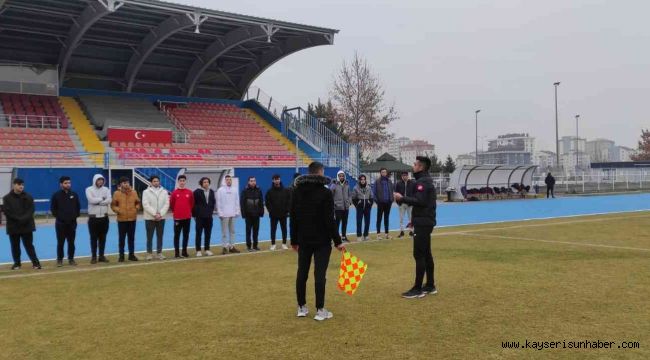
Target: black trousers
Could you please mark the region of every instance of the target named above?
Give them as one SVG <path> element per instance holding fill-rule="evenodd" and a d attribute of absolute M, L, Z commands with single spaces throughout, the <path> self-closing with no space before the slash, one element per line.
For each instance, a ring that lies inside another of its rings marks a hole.
<path fill-rule="evenodd" d="M 33 243 L 33 232 L 21 234 L 13 234 L 9 235 L 11 245 L 11 249 L 14 265 L 21 265 L 21 252 L 20 243 L 22 237 L 22 242 L 25 249 L 33 265 L 38 265 L 39 263 Z"/>
<path fill-rule="evenodd" d="M 362 236 L 367 237 L 369 233 L 370 223 L 371 211 L 372 209 L 369 205 L 364 208 L 358 207 L 356 211 L 357 236 L 358 238 Z M 362 230 L 362 222 L 363 224 L 363 233 Z"/>
<path fill-rule="evenodd" d="M 425 272 L 427 277 L 427 286 L 435 286 L 434 277 L 434 263 L 431 250 L 431 233 L 433 230 L 433 226 L 415 226 L 414 229 L 413 256 L 416 263 L 416 274 L 414 287 L 421 290 Z"/>
<path fill-rule="evenodd" d="M 181 220 L 174 220 L 174 240 L 175 256 L 179 256 L 180 237 L 182 232 L 183 237 L 182 254 L 186 254 L 189 240 L 189 235 L 190 229 L 191 219 L 185 219 Z"/>
<path fill-rule="evenodd" d="M 55 224 L 55 228 L 57 240 L 57 260 L 62 260 L 64 256 L 64 245 L 67 239 L 68 248 L 67 255 L 69 260 L 74 259 L 75 249 L 75 245 L 76 231 L 77 225 L 76 221 L 69 223 L 63 223 L 57 221 Z"/>
<path fill-rule="evenodd" d="M 204 218 L 197 217 L 195 220 L 195 243 L 196 251 L 201 251 L 201 236 L 203 231 L 205 233 L 204 242 L 204 250 L 210 250 L 211 235 L 213 226 L 213 217 Z"/>
<path fill-rule="evenodd" d="M 125 241 L 128 236 L 128 248 L 129 256 L 134 255 L 134 241 L 136 225 L 136 221 L 124 221 L 122 222 L 118 222 L 118 234 L 119 244 L 118 242 L 119 250 L 119 255 L 122 256 L 124 255 Z"/>
<path fill-rule="evenodd" d="M 282 235 L 282 243 L 285 244 L 287 243 L 287 216 L 281 217 L 270 217 L 271 235 L 271 242 L 274 246 L 276 242 L 276 236 L 278 222 L 280 224 Z"/>
<path fill-rule="evenodd" d="M 99 249 L 99 255 L 100 257 L 104 256 L 105 252 L 106 237 L 109 229 L 109 221 L 108 216 L 99 218 L 95 217 L 88 218 L 88 225 L 90 241 L 92 258 L 96 258 Z"/>
<path fill-rule="evenodd" d="M 163 242 L 163 237 L 165 222 L 165 218 L 158 221 L 154 220 L 145 220 L 146 240 L 146 246 L 148 254 L 152 254 L 153 250 L 153 241 L 154 231 L 156 234 L 156 250 L 158 254 L 162 254 Z"/>
<path fill-rule="evenodd" d="M 547 186 L 547 198 L 552 197 L 550 196 L 554 197 L 554 188 L 553 186 L 549 186 L 548 188 Z"/>
<path fill-rule="evenodd" d="M 314 260 L 314 272 L 315 284 L 316 308 L 320 309 L 324 308 L 325 301 L 326 275 L 332 249 L 330 244 L 320 246 L 300 245 L 298 253 L 298 266 L 296 282 L 297 305 L 302 306 L 306 304 L 306 285 L 311 264 L 312 256 Z"/>
<path fill-rule="evenodd" d="M 346 238 L 347 231 L 347 227 L 349 214 L 349 210 L 335 210 L 335 216 L 337 227 L 338 230 L 342 223 L 341 233 L 340 231 L 340 233 L 342 237 Z"/>
<path fill-rule="evenodd" d="M 258 237 L 259 233 L 260 217 L 257 216 L 253 217 L 245 217 L 246 231 L 246 244 L 247 248 L 251 249 L 251 237 L 252 239 L 252 247 L 257 249 L 258 245 Z"/>
<path fill-rule="evenodd" d="M 389 218 L 391 210 L 392 203 L 377 203 L 377 216 L 376 227 L 378 235 L 381 231 L 381 226 L 382 214 L 383 216 L 383 220 L 385 232 L 387 235 L 389 232 Z"/>

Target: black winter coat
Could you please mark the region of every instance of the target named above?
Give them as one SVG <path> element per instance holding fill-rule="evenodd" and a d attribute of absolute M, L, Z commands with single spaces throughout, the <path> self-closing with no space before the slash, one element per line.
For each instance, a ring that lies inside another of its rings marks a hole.
<path fill-rule="evenodd" d="M 334 213 L 334 205 L 333 196 L 330 190 L 326 186 L 331 182 L 328 178 L 316 175 L 305 175 L 296 179 L 295 186 L 292 196 L 290 222 L 291 245 L 298 245 L 321 246 L 330 245 L 333 240 L 336 246 L 341 245 L 341 239 L 335 222 Z"/>
<path fill-rule="evenodd" d="M 556 182 L 554 177 L 553 176 L 549 174 L 545 179 L 545 184 L 550 188 L 554 187 L 555 183 Z"/>
<path fill-rule="evenodd" d="M 266 207 L 268 211 L 270 216 L 276 218 L 287 217 L 289 214 L 291 198 L 291 194 L 290 189 L 285 188 L 281 185 L 277 188 L 273 186 L 266 192 L 265 199 Z"/>
<path fill-rule="evenodd" d="M 56 219 L 57 222 L 64 223 L 71 223 L 76 222 L 76 220 L 80 215 L 80 205 L 79 196 L 73 191 L 66 192 L 61 189 L 53 194 L 50 203 L 50 210 L 52 214 Z"/>
<path fill-rule="evenodd" d="M 436 201 L 437 199 L 436 192 L 433 180 L 428 172 L 420 172 L 413 175 L 417 178 L 414 187 L 413 196 L 407 196 L 403 197 L 402 202 L 412 206 L 412 221 L 414 226 L 436 226 Z"/>
<path fill-rule="evenodd" d="M 404 196 L 412 196 L 413 194 L 413 190 L 415 183 L 416 182 L 411 179 L 407 180 L 406 184 L 403 180 L 400 179 L 400 180 L 395 183 L 395 192 L 399 193 Z M 402 202 L 400 201 L 396 203 L 401 206 Z"/>
<path fill-rule="evenodd" d="M 8 235 L 13 235 L 26 234 L 35 231 L 34 212 L 35 212 L 33 196 L 23 191 L 20 195 L 12 191 L 3 197 L 3 211 L 6 218 L 6 231 Z"/>
<path fill-rule="evenodd" d="M 206 202 L 205 194 L 203 188 L 198 188 L 193 192 L 194 200 L 193 217 L 197 218 L 212 218 L 216 205 L 216 199 L 214 190 L 209 189 L 209 194 Z"/>
<path fill-rule="evenodd" d="M 259 217 L 263 217 L 264 213 L 264 204 L 262 192 L 260 188 L 256 187 L 254 188 L 246 187 L 242 193 L 240 200 L 240 204 L 241 214 L 243 218 Z"/>

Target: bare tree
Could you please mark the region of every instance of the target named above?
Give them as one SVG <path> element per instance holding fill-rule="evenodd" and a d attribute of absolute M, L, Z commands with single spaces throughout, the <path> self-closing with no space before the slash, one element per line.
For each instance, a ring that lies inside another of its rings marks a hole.
<path fill-rule="evenodd" d="M 338 115 L 339 127 L 341 132 L 351 143 L 358 144 L 364 153 L 368 150 L 390 139 L 391 136 L 387 128 L 390 123 L 398 119 L 394 105 L 386 106 L 384 97 L 385 92 L 378 78 L 372 72 L 370 67 L 365 59 L 356 53 L 350 64 L 344 61 L 339 72 L 335 77 L 333 87 L 330 92 L 330 96 L 334 101 Z"/>

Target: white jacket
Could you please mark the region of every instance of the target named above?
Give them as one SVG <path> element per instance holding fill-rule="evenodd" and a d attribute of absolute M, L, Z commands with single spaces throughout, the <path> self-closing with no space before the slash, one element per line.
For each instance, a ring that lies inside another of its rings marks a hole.
<path fill-rule="evenodd" d="M 216 196 L 217 198 L 217 213 L 219 217 L 236 217 L 241 215 L 240 206 L 239 194 L 238 189 L 232 186 L 228 186 L 224 185 L 218 189 Z"/>
<path fill-rule="evenodd" d="M 91 187 L 86 188 L 85 193 L 88 203 L 88 214 L 93 215 L 97 217 L 104 217 L 108 215 L 108 210 L 112 200 L 111 194 L 109 188 L 104 186 L 98 188 L 96 185 L 98 179 L 104 179 L 103 175 L 97 174 L 93 178 L 93 183 Z"/>
<path fill-rule="evenodd" d="M 170 203 L 169 196 L 168 192 L 161 186 L 157 188 L 150 186 L 144 191 L 142 196 L 143 214 L 145 220 L 154 220 L 157 213 L 159 213 L 163 219 L 168 212 Z"/>

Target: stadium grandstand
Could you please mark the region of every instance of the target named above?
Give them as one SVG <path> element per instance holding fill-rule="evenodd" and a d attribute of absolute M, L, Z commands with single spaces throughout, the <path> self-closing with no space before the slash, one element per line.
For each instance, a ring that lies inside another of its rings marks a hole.
<path fill-rule="evenodd" d="M 354 177 L 358 172 L 358 150 L 300 108 L 282 105 L 258 88 L 250 88 L 253 81 L 272 64 L 295 52 L 316 46 L 333 44 L 337 30 L 229 13 L 153 0 L 0 0 L 0 167 L 13 169 L 14 176 L 29 169 L 30 174 L 52 173 L 59 168 L 85 168 L 89 174 L 102 170 L 113 178 L 130 173 L 146 184 L 146 175 L 156 174 L 173 181 L 179 169 L 198 168 L 243 169 L 240 174 L 253 170 L 268 169 L 289 176 L 315 159 L 321 161 L 333 172 L 341 168 Z"/>

